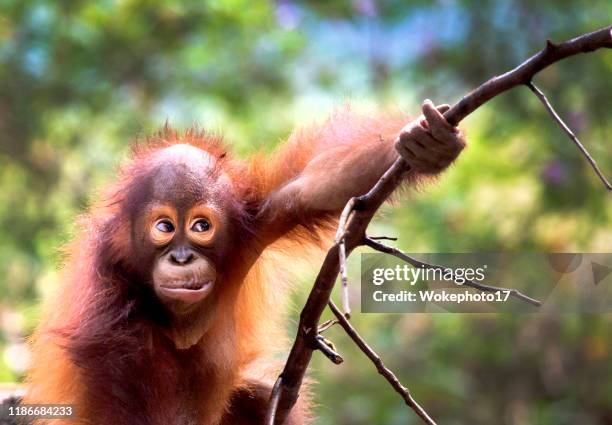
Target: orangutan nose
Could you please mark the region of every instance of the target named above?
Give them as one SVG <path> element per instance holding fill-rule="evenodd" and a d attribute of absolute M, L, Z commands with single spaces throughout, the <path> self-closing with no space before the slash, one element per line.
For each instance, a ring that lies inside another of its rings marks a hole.
<path fill-rule="evenodd" d="M 192 250 L 184 247 L 181 247 L 174 250 L 170 253 L 170 262 L 176 265 L 187 265 L 191 263 L 196 257 Z"/>

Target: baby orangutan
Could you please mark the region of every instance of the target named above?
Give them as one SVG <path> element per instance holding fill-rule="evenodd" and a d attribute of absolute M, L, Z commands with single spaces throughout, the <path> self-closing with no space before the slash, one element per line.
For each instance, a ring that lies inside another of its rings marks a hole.
<path fill-rule="evenodd" d="M 405 117 L 395 115 L 363 116 L 346 109 L 338 112 L 321 125 L 296 130 L 278 152 L 268 158 L 256 156 L 247 161 L 232 160 L 218 138 L 192 130 L 181 136 L 168 127 L 144 146 L 137 146 L 132 158 L 102 201 L 80 220 L 80 235 L 69 249 L 62 288 L 49 305 L 32 339 L 33 357 L 24 403 L 67 404 L 74 406 L 75 418 L 49 421 L 54 424 L 107 425 L 228 425 L 263 424 L 270 388 L 278 373 L 269 355 L 279 348 L 279 307 L 284 297 L 272 271 L 279 258 L 301 257 L 309 245 L 322 246 L 330 237 L 330 231 L 348 199 L 367 192 L 400 154 L 412 168 L 405 181 L 413 184 L 420 176 L 440 173 L 447 168 L 465 146 L 461 133 L 446 122 L 440 112 L 448 109 L 424 102 L 423 116 L 407 125 Z M 286 422 L 295 425 L 308 423 L 308 402 L 299 401 Z"/>

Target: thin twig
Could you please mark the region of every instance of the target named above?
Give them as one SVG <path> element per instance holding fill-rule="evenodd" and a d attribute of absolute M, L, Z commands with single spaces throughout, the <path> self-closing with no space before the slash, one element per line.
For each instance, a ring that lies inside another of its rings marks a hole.
<path fill-rule="evenodd" d="M 566 123 L 561 118 L 558 114 L 542 91 L 530 81 L 526 85 L 538 98 L 543 104 L 553 119 L 569 137 L 571 141 L 575 144 L 589 163 L 599 178 L 604 184 L 609 191 L 612 191 L 612 186 L 600 170 L 595 160 L 584 146 L 575 135 Z"/>
<path fill-rule="evenodd" d="M 340 264 L 341 286 L 341 298 L 344 315 L 348 318 L 350 318 L 351 309 L 350 311 L 349 291 L 347 271 L 347 267 L 346 250 L 344 238 L 339 242 L 339 260 Z"/>
<path fill-rule="evenodd" d="M 420 405 L 416 402 L 407 388 L 401 384 L 399 380 L 391 370 L 387 368 L 379 355 L 371 348 L 339 310 L 332 300 L 329 300 L 328 305 L 337 318 L 339 323 L 345 331 L 360 349 L 372 362 L 375 366 L 377 370 L 389 383 L 394 389 L 404 400 L 407 405 L 426 423 L 431 425 L 435 425 L 435 422 Z"/>
<path fill-rule="evenodd" d="M 353 211 L 357 201 L 357 199 L 353 197 L 347 203 L 341 213 L 335 238 L 336 245 L 338 243 L 339 263 L 341 282 L 341 296 L 342 304 L 346 317 L 350 317 L 351 312 L 350 307 L 346 258 L 347 259 L 345 238 L 346 228 L 348 221 Z"/>
<path fill-rule="evenodd" d="M 364 240 L 364 244 L 376 250 L 399 258 L 415 267 L 419 267 L 431 269 L 439 269 L 445 271 L 449 271 L 452 275 L 455 281 L 455 275 L 452 269 L 443 266 L 426 263 L 407 255 L 396 248 L 385 245 L 370 238 L 366 237 Z M 530 297 L 515 289 L 499 287 L 483 284 L 466 279 L 462 285 L 472 287 L 484 292 L 508 292 L 510 296 L 538 307 L 542 305 L 540 301 Z"/>
<path fill-rule="evenodd" d="M 316 348 L 320 351 L 331 361 L 335 364 L 340 364 L 344 361 L 340 354 L 336 350 L 332 343 L 326 339 L 321 335 L 317 335 L 314 340 L 316 345 Z"/>
<path fill-rule="evenodd" d="M 331 319 L 324 322 L 318 326 L 318 333 L 320 334 L 324 332 L 336 324 L 338 324 L 338 321 L 334 319 Z"/>
<path fill-rule="evenodd" d="M 335 237 L 335 242 L 336 244 L 340 243 L 343 238 L 344 240 L 346 226 L 349 218 L 354 209 L 354 207 L 357 201 L 355 196 L 348 201 L 343 210 L 339 218 L 338 226 L 337 231 Z"/>
<path fill-rule="evenodd" d="M 369 235 L 370 239 L 377 240 L 382 240 L 397 241 L 398 239 L 397 237 L 383 236 L 370 236 Z"/>
<path fill-rule="evenodd" d="M 278 405 L 281 394 L 281 391 L 280 391 L 283 379 L 281 374 L 277 379 L 272 389 L 269 403 L 269 407 L 267 413 L 265 421 L 266 425 L 274 425 L 278 408 Z"/>

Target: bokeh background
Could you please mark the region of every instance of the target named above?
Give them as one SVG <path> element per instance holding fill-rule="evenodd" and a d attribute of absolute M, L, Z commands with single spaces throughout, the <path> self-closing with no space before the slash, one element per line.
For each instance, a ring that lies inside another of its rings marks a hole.
<path fill-rule="evenodd" d="M 611 24 L 612 3 L 607 0 L 571 1 L 400 1 L 346 0 L 327 2 L 218 0 L 170 1 L 135 0 L 55 1 L 2 0 L 0 10 L 0 382 L 20 382 L 29 359 L 24 339 L 37 323 L 40 298 L 59 284 L 60 248 L 73 234 L 75 217 L 86 208 L 96 190 L 112 179 L 134 138 L 152 133 L 166 121 L 180 128 L 198 124 L 224 133 L 238 155 L 275 148 L 295 125 L 319 120 L 347 99 L 361 108 L 397 108 L 417 114 L 422 98 L 451 103 L 489 77 L 509 69 L 542 47 L 548 36 L 557 41 Z M 353 322 L 440 424 L 612 424 L 612 321 L 610 315 L 409 315 L 356 314 Z M 553 251 L 609 252 L 612 244 L 612 202 L 593 172 L 527 89 L 516 89 L 485 105 L 462 123 L 471 143 L 461 160 L 432 187 L 385 211 L 375 222 L 372 233 L 399 235 L 399 247 L 412 252 Z M 338 328 L 327 332 L 347 360 L 339 367 L 316 355 L 312 370 L 318 424 L 417 424 L 417 419 Z M 612 53 L 602 52 L 568 59 L 538 75 L 537 80 L 610 177 L 612 169 L 609 140 L 612 133 Z M 296 280 L 295 308 L 299 307 L 318 267 L 306 267 Z M 359 269 L 358 258 L 351 259 L 351 270 Z M 358 286 L 353 292 L 358 307 Z"/>

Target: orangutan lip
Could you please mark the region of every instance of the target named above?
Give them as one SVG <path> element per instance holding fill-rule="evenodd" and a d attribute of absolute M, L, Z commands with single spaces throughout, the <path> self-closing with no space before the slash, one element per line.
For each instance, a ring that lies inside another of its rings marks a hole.
<path fill-rule="evenodd" d="M 204 282 L 188 282 L 181 285 L 171 286 L 161 286 L 160 289 L 161 293 L 168 298 L 189 303 L 195 303 L 205 298 L 210 292 L 214 285 L 212 280 Z"/>
<path fill-rule="evenodd" d="M 180 286 L 184 289 L 195 290 L 203 289 L 202 288 L 207 284 L 210 282 L 188 282 Z"/>

